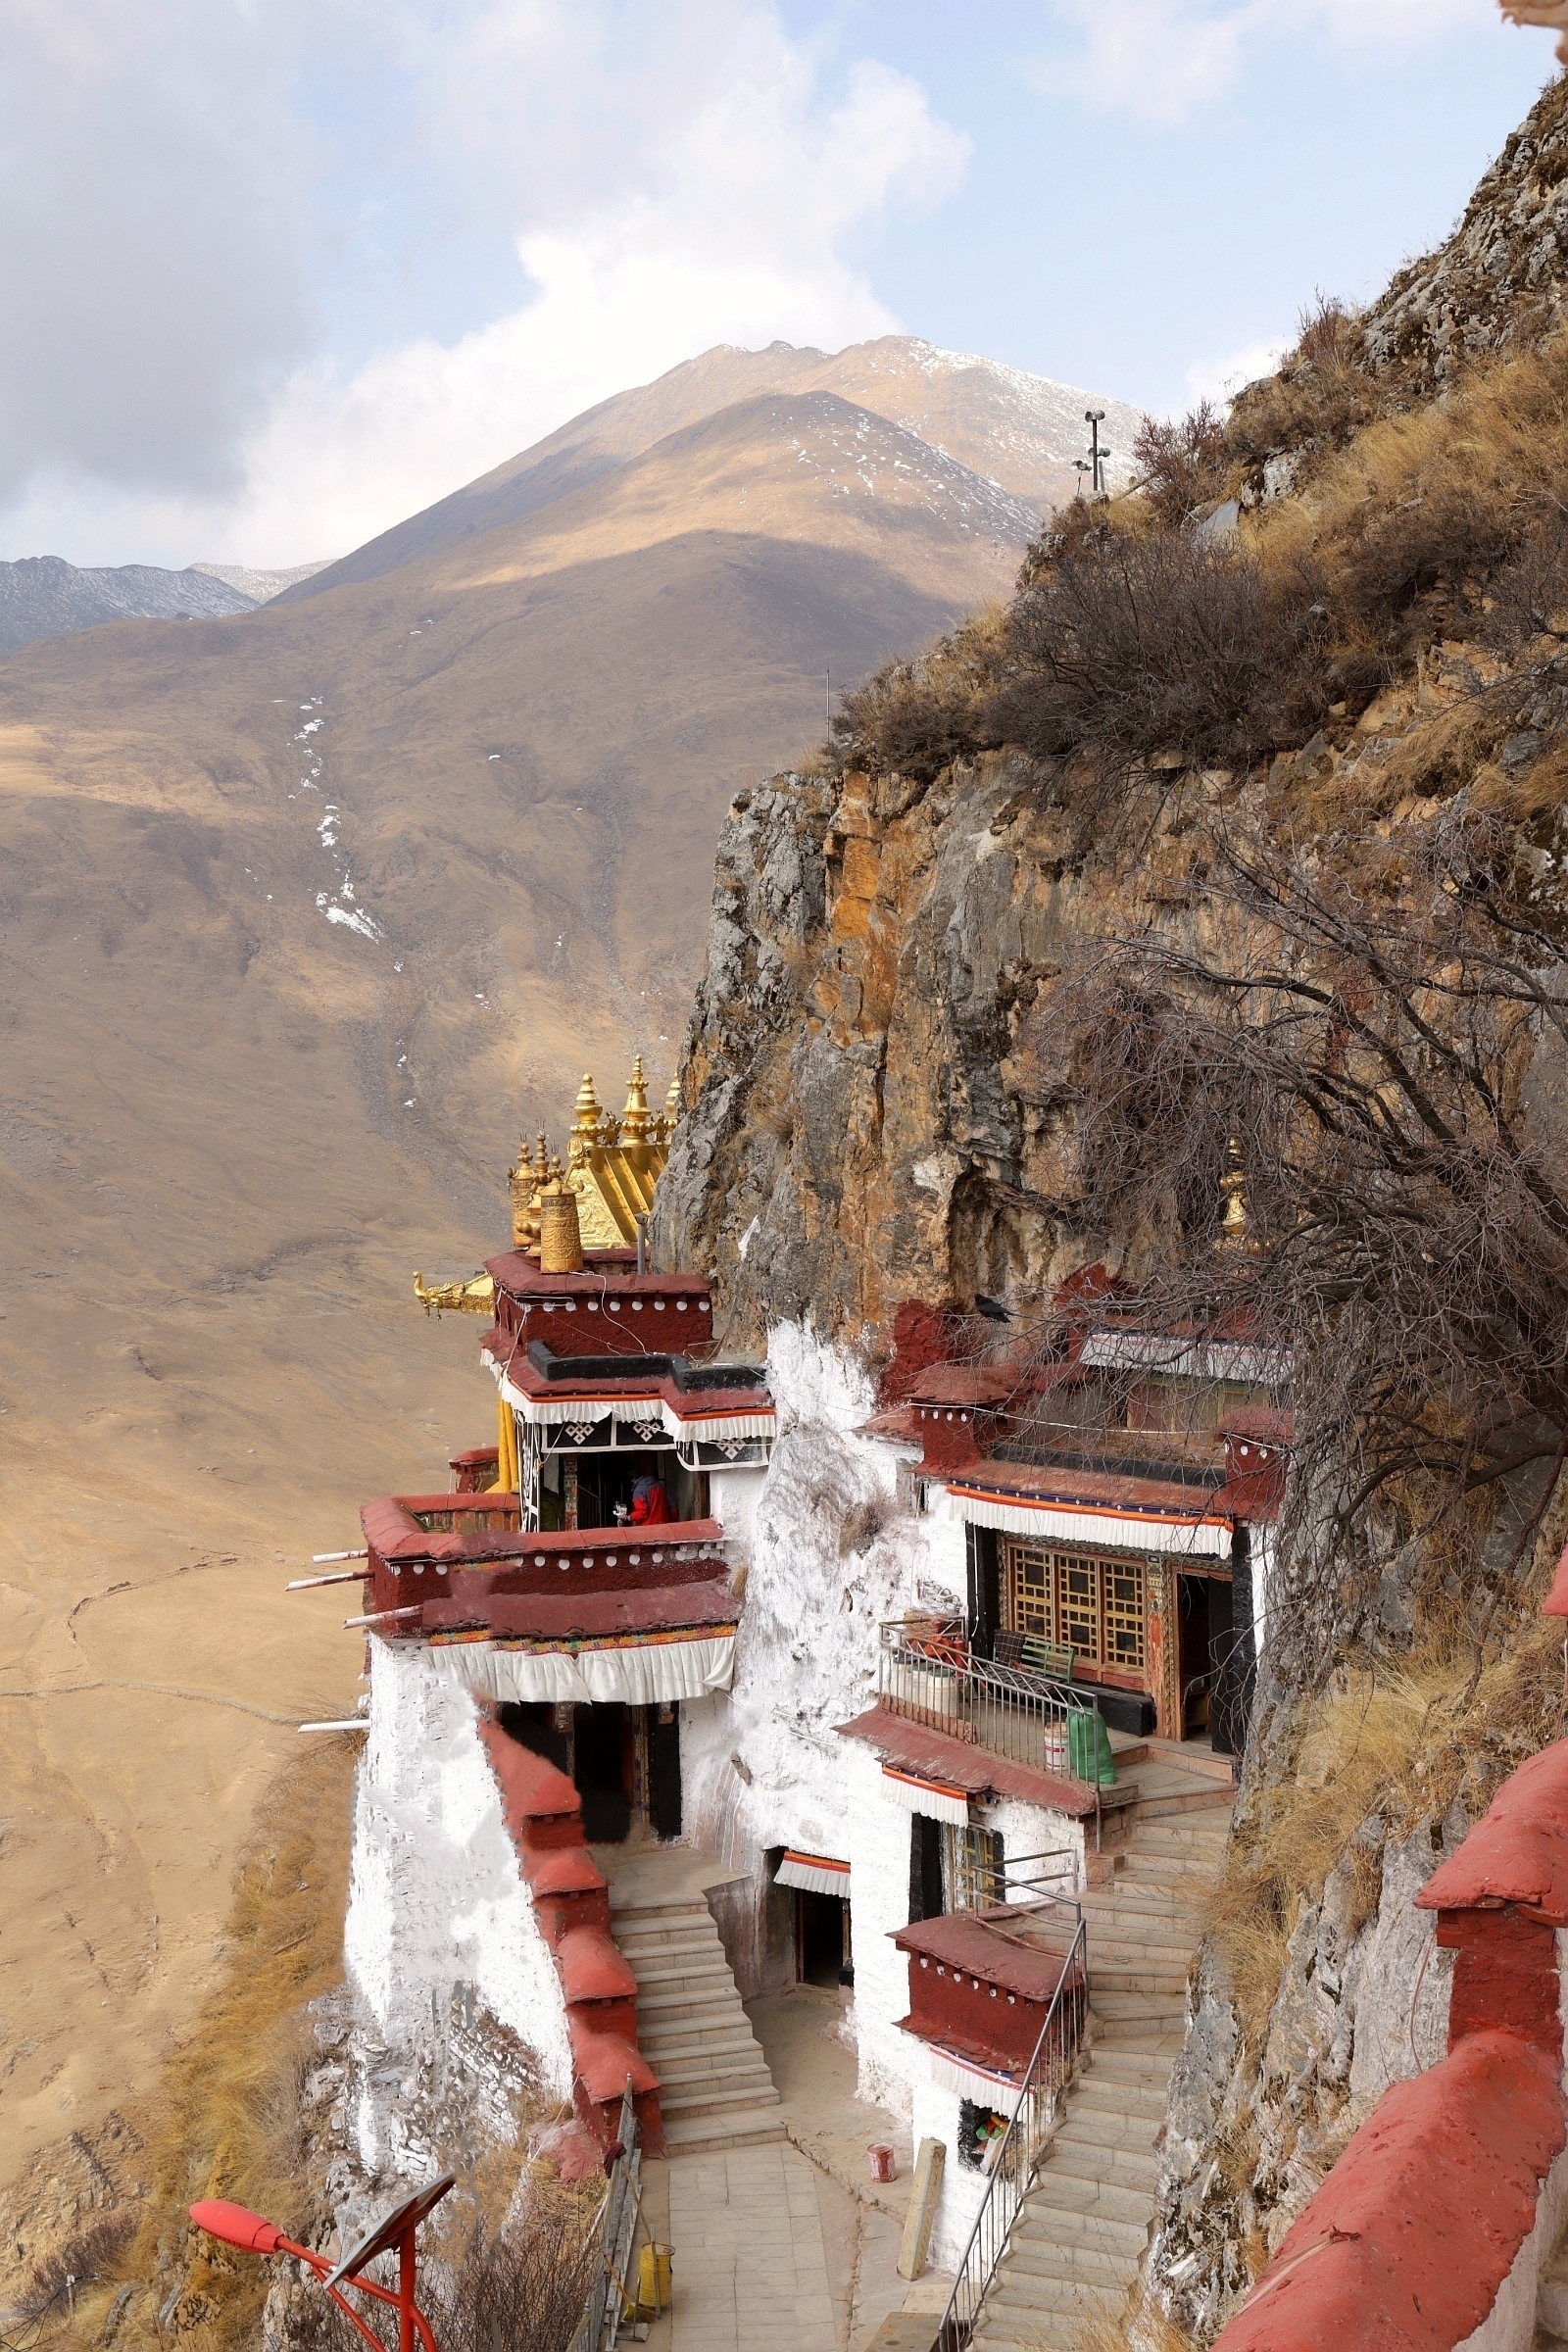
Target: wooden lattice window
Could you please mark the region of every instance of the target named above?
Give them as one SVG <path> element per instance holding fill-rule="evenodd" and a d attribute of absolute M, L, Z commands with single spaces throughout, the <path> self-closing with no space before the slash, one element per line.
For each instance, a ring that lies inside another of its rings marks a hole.
<path fill-rule="evenodd" d="M 1004 1620 L 1010 1631 L 1043 1635 L 1049 1641 L 1055 1642 L 1055 1616 L 1050 1554 L 1034 1547 L 1012 1544 L 1007 1546 L 1007 1586 Z"/>
<path fill-rule="evenodd" d="M 1142 1561 L 1110 1559 L 1016 1544 L 1004 1545 L 1004 1622 L 1011 1632 L 1042 1635 L 1050 1642 L 1074 1650 L 1083 1661 L 1120 1673 L 1143 1674 L 1147 1665 L 1146 1572 Z"/>
<path fill-rule="evenodd" d="M 1113 1671 L 1142 1674 L 1146 1663 L 1146 1613 L 1145 1571 L 1142 1562 L 1105 1561 L 1102 1571 L 1103 1625 L 1102 1663 Z"/>

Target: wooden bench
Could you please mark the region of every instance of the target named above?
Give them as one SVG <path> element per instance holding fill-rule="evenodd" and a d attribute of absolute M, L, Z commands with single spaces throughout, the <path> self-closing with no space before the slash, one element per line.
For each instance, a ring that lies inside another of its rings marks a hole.
<path fill-rule="evenodd" d="M 1013 1670 L 1036 1674 L 1058 1683 L 1071 1682 L 1076 1655 L 1072 1647 L 1050 1642 L 1044 1636 L 1002 1629 L 995 1635 L 995 1662 Z"/>

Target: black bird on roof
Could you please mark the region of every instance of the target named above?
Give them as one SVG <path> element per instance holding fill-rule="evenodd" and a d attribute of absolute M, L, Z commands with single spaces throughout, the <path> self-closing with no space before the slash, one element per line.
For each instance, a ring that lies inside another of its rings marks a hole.
<path fill-rule="evenodd" d="M 974 1310 L 987 1319 L 1004 1323 L 1008 1322 L 1012 1319 L 1007 1309 L 994 1299 L 986 1296 L 977 1294 L 974 1299 Z"/>

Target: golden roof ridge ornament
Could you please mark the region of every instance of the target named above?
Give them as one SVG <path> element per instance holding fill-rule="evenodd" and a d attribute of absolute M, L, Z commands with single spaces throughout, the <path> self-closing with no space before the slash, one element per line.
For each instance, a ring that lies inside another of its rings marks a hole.
<path fill-rule="evenodd" d="M 647 1140 L 651 1123 L 648 1107 L 642 1058 L 639 1053 L 635 1057 L 629 1081 L 626 1104 L 620 1123 L 622 1139 L 627 1142 L 643 1142 Z"/>

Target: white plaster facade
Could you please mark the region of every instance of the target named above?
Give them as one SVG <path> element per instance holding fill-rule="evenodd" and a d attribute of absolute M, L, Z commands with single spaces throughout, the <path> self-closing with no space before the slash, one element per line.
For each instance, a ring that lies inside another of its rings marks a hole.
<path fill-rule="evenodd" d="M 499 1792 L 478 1734 L 475 1701 L 466 1690 L 437 1673 L 426 1650 L 372 1643 L 369 1731 L 358 1777 L 345 1953 L 349 1974 L 385 2046 L 411 2048 L 449 2016 L 459 1988 L 470 1987 L 479 2004 L 530 2048 L 544 2090 L 563 2099 L 569 2093 L 571 2070 L 564 2001 L 503 1817 Z M 372 2174 L 386 2163 L 385 2126 L 367 2092 L 359 2123 L 362 2161 Z"/>

